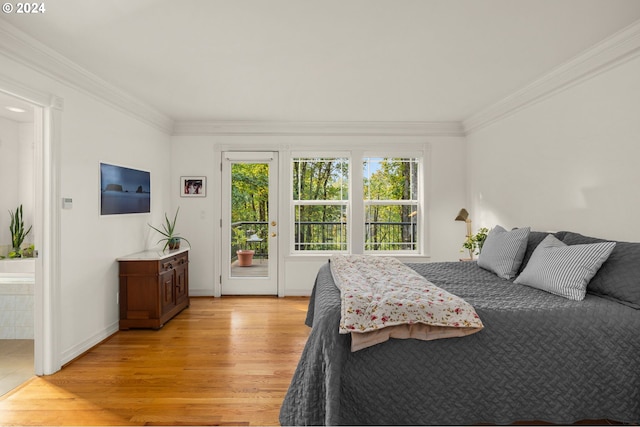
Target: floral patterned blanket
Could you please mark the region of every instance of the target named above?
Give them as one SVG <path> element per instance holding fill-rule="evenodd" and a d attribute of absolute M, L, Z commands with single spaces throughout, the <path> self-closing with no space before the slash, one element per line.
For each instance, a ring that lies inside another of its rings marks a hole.
<path fill-rule="evenodd" d="M 330 261 L 331 270 L 335 283 L 341 292 L 341 317 L 339 329 L 340 334 L 352 333 L 352 352 L 392 338 L 414 338 L 428 340 L 468 335 L 482 330 L 483 325 L 474 308 L 461 298 L 438 287 L 406 265 L 394 258 L 362 255 L 333 255 Z M 397 330 L 400 324 L 406 329 Z"/>

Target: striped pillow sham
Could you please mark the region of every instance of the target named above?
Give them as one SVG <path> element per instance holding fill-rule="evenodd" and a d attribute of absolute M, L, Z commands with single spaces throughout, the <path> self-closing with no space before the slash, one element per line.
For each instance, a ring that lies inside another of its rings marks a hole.
<path fill-rule="evenodd" d="M 513 283 L 526 285 L 536 288 L 573 300 L 581 300 L 585 298 L 587 285 L 591 279 L 597 272 L 600 267 L 608 258 L 615 246 L 616 242 L 608 242 L 589 244 L 567 245 L 552 235 L 548 235 L 536 248 L 527 265 Z"/>
<path fill-rule="evenodd" d="M 515 229 L 511 231 L 506 231 L 503 227 L 496 225 L 489 233 L 482 247 L 478 260 L 478 266 L 493 272 L 500 277 L 506 279 L 511 279 L 515 277 L 522 261 L 526 250 L 528 238 L 530 231 L 530 227 Z"/>

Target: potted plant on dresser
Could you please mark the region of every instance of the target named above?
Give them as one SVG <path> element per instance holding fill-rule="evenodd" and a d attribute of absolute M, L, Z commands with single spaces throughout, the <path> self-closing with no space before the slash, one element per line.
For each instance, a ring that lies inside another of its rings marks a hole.
<path fill-rule="evenodd" d="M 171 222 L 165 212 L 165 223 L 162 224 L 162 230 L 153 226 L 149 224 L 148 225 L 163 236 L 157 243 L 165 242 L 163 249 L 163 251 L 167 249 L 167 247 L 171 250 L 179 249 L 180 247 L 181 240 L 184 240 L 191 246 L 190 242 L 185 238 L 178 235 L 175 230 L 179 209 L 178 207 L 172 221 Z"/>

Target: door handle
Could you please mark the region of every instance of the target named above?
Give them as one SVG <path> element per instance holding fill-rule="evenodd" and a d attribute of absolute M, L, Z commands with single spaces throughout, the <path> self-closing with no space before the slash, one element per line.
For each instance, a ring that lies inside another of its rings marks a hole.
<path fill-rule="evenodd" d="M 275 221 L 271 221 L 271 226 L 276 226 L 277 224 L 277 222 Z"/>
<path fill-rule="evenodd" d="M 278 235 L 274 232 L 272 232 L 271 235 L 271 237 L 275 237 Z"/>

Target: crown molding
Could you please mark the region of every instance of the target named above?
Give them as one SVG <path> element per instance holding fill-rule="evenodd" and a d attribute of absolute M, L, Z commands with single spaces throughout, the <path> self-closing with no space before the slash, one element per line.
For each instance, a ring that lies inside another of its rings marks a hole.
<path fill-rule="evenodd" d="M 174 124 L 173 135 L 177 136 L 190 135 L 266 135 L 313 136 L 317 135 L 326 136 L 453 136 L 457 137 L 465 135 L 461 123 L 457 122 L 341 122 L 321 121 L 299 122 L 275 121 L 176 121 Z"/>
<path fill-rule="evenodd" d="M 26 66 L 59 82 L 77 89 L 143 121 L 166 133 L 177 135 L 309 135 L 392 136 L 465 136 L 568 88 L 632 59 L 640 54 L 640 20 L 590 48 L 522 89 L 460 122 L 280 122 L 258 121 L 176 121 L 84 69 L 11 25 L 0 19 L 0 54 Z M 52 103 L 62 109 L 62 100 L 58 98 Z"/>
<path fill-rule="evenodd" d="M 462 124 L 465 134 L 469 134 L 504 118 L 562 91 L 626 62 L 640 54 L 640 20 L 639 20 L 600 42 L 563 64 L 557 67 L 542 77 L 500 101 L 463 120 Z"/>
<path fill-rule="evenodd" d="M 64 110 L 64 100 L 58 96 L 30 88 L 16 81 L 5 76 L 0 75 L 0 92 L 4 93 L 42 107 L 48 107 L 60 110 Z"/>
<path fill-rule="evenodd" d="M 173 120 L 167 116 L 79 66 L 50 48 L 4 21 L 0 18 L 0 53 L 8 58 L 28 67 L 39 73 L 67 86 L 77 89 L 117 109 L 133 116 L 153 126 L 170 135 L 173 128 Z"/>

